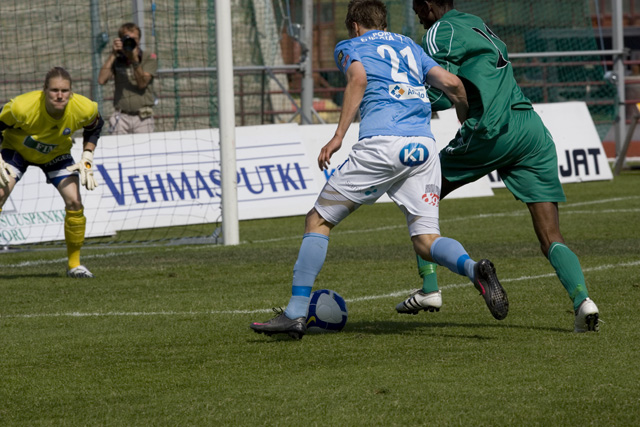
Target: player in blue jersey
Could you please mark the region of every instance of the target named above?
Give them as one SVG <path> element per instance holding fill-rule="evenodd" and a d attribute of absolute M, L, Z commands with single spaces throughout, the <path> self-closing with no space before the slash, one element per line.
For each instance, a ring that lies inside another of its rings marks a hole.
<path fill-rule="evenodd" d="M 424 84 L 431 85 L 443 91 L 454 104 L 461 123 L 466 120 L 468 108 L 465 91 L 461 81 L 438 65 L 412 40 L 402 35 L 386 32 L 386 7 L 380 0 L 351 0 L 345 22 L 351 38 L 336 45 L 334 55 L 336 63 L 347 78 L 343 107 L 335 135 L 321 150 L 317 161 L 321 170 L 327 168 L 332 155 L 339 150 L 346 132 L 360 109 L 361 119 L 359 141 L 353 147 L 346 161 L 340 165 L 325 186 L 306 218 L 304 235 L 293 273 L 292 294 L 286 309 L 276 317 L 264 323 L 254 323 L 250 326 L 255 332 L 268 334 L 285 333 L 299 340 L 306 331 L 306 318 L 312 286 L 326 258 L 330 230 L 363 204 L 372 204 L 385 192 L 403 210 L 416 253 L 470 279 L 479 288 L 485 289 L 486 301 L 495 318 L 502 319 L 507 315 L 508 301 L 490 260 L 473 261 L 458 241 L 440 236 L 438 212 L 441 182 L 438 154 L 430 127 L 431 108 Z"/>

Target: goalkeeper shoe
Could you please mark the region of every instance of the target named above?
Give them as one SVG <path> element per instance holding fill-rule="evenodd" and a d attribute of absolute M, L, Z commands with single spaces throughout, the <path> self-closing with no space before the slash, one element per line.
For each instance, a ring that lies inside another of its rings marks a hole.
<path fill-rule="evenodd" d="M 396 312 L 403 314 L 416 314 L 423 310 L 431 312 L 439 311 L 442 305 L 441 290 L 425 293 L 420 289 L 418 289 L 412 292 L 408 298 L 396 306 Z"/>
<path fill-rule="evenodd" d="M 80 266 L 67 270 L 67 276 L 73 278 L 94 278 L 94 276 L 85 266 L 81 265 Z"/>
<path fill-rule="evenodd" d="M 502 320 L 507 316 L 509 305 L 506 292 L 501 285 L 497 277 L 495 268 L 491 261 L 487 259 L 481 259 L 474 267 L 475 282 L 474 285 L 483 297 L 493 317 L 498 320 Z"/>
<path fill-rule="evenodd" d="M 263 334 L 270 336 L 274 334 L 284 333 L 288 334 L 291 338 L 301 340 L 307 329 L 305 316 L 294 319 L 290 319 L 284 314 L 283 310 L 274 308 L 273 310 L 277 315 L 277 316 L 264 323 L 256 322 L 252 323 L 250 327 L 254 332 Z"/>
<path fill-rule="evenodd" d="M 575 316 L 574 331 L 579 333 L 592 331 L 596 333 L 599 329 L 598 320 L 599 322 L 599 314 L 597 306 L 590 298 L 586 298 L 580 305 L 575 312 Z"/>

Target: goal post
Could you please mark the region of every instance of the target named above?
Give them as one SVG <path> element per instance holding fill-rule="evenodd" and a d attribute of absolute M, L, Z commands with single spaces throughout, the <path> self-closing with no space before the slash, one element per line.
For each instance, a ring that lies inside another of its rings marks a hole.
<path fill-rule="evenodd" d="M 222 221 L 222 236 L 224 245 L 237 245 L 239 241 L 239 231 L 237 185 L 236 164 L 234 84 L 232 45 L 231 13 L 230 0 L 216 0 L 216 32 L 219 116 L 220 147 L 221 153 Z"/>

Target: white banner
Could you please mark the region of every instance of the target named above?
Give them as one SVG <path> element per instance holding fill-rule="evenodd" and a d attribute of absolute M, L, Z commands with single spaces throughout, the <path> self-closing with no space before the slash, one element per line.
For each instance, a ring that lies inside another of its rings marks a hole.
<path fill-rule="evenodd" d="M 567 102 L 565 103 L 535 104 L 534 109 L 541 117 L 552 136 L 556 145 L 560 180 L 562 184 L 586 181 L 609 180 L 613 179 L 612 172 L 596 128 L 585 102 Z M 492 188 L 505 188 L 504 184 L 500 179 L 496 171 L 489 175 Z"/>
<path fill-rule="evenodd" d="M 95 175 L 100 185 L 92 192 L 80 188 L 87 219 L 87 237 L 112 235 L 117 231 L 215 222 L 220 219 L 221 209 L 219 133 L 217 129 L 101 137 L 95 155 Z M 317 154 L 335 132 L 336 125 L 310 125 L 285 124 L 236 128 L 239 220 L 267 218 L 307 214 L 331 172 L 323 173 L 317 166 Z M 31 167 L 18 184 L 0 216 L 0 244 L 20 244 L 64 239 L 64 205 L 61 197 L 53 186 L 46 184 L 44 175 L 35 167 Z M 456 131 L 458 124 L 454 116 L 443 114 L 442 118 L 433 120 L 432 125 L 440 149 Z M 465 197 L 493 195 L 488 180 L 481 180 L 454 193 L 450 197 Z M 349 132 L 342 148 L 334 157 L 332 164 L 337 165 L 344 160 L 358 137 L 358 127 L 356 123 Z M 82 144 L 78 139 L 72 151 L 75 160 L 81 159 Z"/>
<path fill-rule="evenodd" d="M 220 220 L 221 210 L 219 134 L 216 128 L 203 130 L 101 137 L 95 156 L 95 172 L 99 185 L 94 191 L 81 190 L 87 224 L 86 237 L 113 235 L 116 231 L 191 224 L 210 223 Z M 296 124 L 236 128 L 239 216 L 240 220 L 304 214 L 311 207 L 321 187 L 310 171 L 308 158 Z M 60 196 L 53 186 L 46 184 L 44 176 L 36 167 L 31 167 L 17 185 L 0 218 L 0 236 L 2 244 L 15 244 L 64 239 L 64 205 Z M 72 151 L 75 160 L 81 157 L 81 142 L 77 141 Z"/>

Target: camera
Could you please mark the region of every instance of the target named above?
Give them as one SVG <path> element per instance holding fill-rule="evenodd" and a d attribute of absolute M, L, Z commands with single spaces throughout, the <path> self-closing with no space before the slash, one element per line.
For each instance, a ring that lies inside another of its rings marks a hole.
<path fill-rule="evenodd" d="M 135 39 L 127 35 L 126 35 L 121 38 L 123 49 L 125 51 L 131 52 L 136 48 L 137 44 Z"/>

